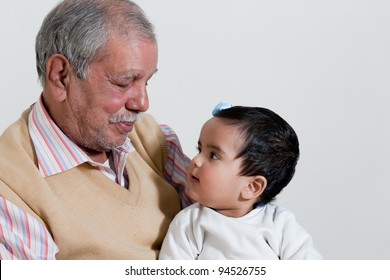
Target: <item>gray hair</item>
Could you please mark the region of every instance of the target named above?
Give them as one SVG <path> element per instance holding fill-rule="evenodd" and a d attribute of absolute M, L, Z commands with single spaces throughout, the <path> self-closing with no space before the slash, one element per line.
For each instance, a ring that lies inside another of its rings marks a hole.
<path fill-rule="evenodd" d="M 36 38 L 36 59 L 38 76 L 41 83 L 44 87 L 46 74 L 46 65 L 49 58 L 55 54 L 62 54 L 68 59 L 71 65 L 80 79 L 87 79 L 89 66 L 93 61 L 99 58 L 99 55 L 107 42 L 112 36 L 126 36 L 133 35 L 139 38 L 150 40 L 155 42 L 156 38 L 153 25 L 149 21 L 140 7 L 131 1 L 123 0 L 64 0 L 57 5 L 45 18 L 39 31 Z"/>

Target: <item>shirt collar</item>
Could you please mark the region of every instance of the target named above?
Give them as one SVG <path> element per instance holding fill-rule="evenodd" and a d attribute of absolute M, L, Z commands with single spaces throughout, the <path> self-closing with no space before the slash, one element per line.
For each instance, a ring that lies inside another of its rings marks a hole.
<path fill-rule="evenodd" d="M 34 105 L 29 115 L 29 131 L 37 156 L 39 170 L 44 177 L 51 176 L 63 172 L 87 162 L 92 165 L 101 168 L 106 168 L 103 164 L 98 163 L 91 160 L 86 153 L 81 150 L 73 141 L 68 138 L 54 122 L 43 105 L 42 96 Z M 123 163 L 126 159 L 128 154 L 135 150 L 128 137 L 125 142 L 125 143 L 111 151 L 115 159 L 114 163 Z M 117 167 L 115 167 L 116 171 L 119 171 Z M 124 172 L 121 167 L 120 172 Z M 122 176 L 122 174 L 118 174 L 117 175 Z"/>

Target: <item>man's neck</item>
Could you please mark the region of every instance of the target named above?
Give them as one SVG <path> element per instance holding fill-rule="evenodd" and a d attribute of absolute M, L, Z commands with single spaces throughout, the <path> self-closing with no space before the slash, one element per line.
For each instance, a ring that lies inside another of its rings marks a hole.
<path fill-rule="evenodd" d="M 83 148 L 81 148 L 91 160 L 98 163 L 102 163 L 103 164 L 109 157 L 111 153 L 111 151 L 102 151 L 104 152 L 95 151 Z"/>

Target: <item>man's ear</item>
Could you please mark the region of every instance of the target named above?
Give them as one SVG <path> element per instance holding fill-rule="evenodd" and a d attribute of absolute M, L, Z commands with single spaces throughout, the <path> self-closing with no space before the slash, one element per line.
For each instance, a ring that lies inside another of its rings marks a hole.
<path fill-rule="evenodd" d="M 54 93 L 53 94 L 52 98 L 54 98 L 57 102 L 61 102 L 66 99 L 67 88 L 69 79 L 69 75 L 71 74 L 70 69 L 70 65 L 68 59 L 64 56 L 60 54 L 55 54 L 49 58 L 46 67 L 46 80 L 45 84 L 51 88 L 50 92 Z"/>
<path fill-rule="evenodd" d="M 249 178 L 248 184 L 241 192 L 242 198 L 247 199 L 253 199 L 258 197 L 262 194 L 265 189 L 267 185 L 267 179 L 263 176 L 254 176 Z"/>

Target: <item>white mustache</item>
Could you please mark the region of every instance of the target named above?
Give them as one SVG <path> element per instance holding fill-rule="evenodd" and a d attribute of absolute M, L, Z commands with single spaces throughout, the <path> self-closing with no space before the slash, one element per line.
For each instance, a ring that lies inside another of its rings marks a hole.
<path fill-rule="evenodd" d="M 109 119 L 109 123 L 111 124 L 123 122 L 135 122 L 143 117 L 141 113 L 133 113 L 125 115 L 116 117 Z"/>

